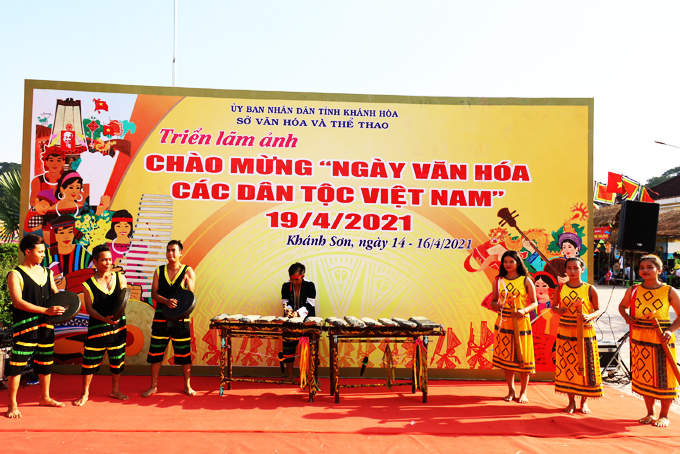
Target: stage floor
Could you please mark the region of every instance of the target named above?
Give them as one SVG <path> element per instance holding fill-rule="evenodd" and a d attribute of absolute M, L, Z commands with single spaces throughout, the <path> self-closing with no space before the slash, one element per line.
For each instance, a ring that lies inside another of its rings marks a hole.
<path fill-rule="evenodd" d="M 83 408 L 70 405 L 81 393 L 81 376 L 53 375 L 52 396 L 68 404 L 62 408 L 38 407 L 39 386 L 20 388 L 18 401 L 24 417 L 18 420 L 0 419 L 1 446 L 4 452 L 18 453 L 55 450 L 60 453 L 99 452 L 162 453 L 232 453 L 247 452 L 270 453 L 323 453 L 346 452 L 377 453 L 444 453 L 453 452 L 512 453 L 571 452 L 575 449 L 591 449 L 595 452 L 651 452 L 658 447 L 665 453 L 680 452 L 680 415 L 671 412 L 671 426 L 664 429 L 641 425 L 636 421 L 645 414 L 644 401 L 607 387 L 603 399 L 591 402 L 592 415 L 567 415 L 561 411 L 567 402 L 567 397 L 555 394 L 553 386 L 547 383 L 530 383 L 529 404 L 507 403 L 500 399 L 508 390 L 503 382 L 456 381 L 430 381 L 428 404 L 423 404 L 421 393 L 411 394 L 408 386 L 389 391 L 385 388 L 343 389 L 339 405 L 328 393 L 329 380 L 322 380 L 322 390 L 313 403 L 307 402 L 307 393 L 297 387 L 238 383 L 221 398 L 216 377 L 194 377 L 191 382 L 198 395 L 191 398 L 182 394 L 182 377 L 160 376 L 159 393 L 144 400 L 140 395 L 149 386 L 149 376 L 123 376 L 120 390 L 129 395 L 131 400 L 123 402 L 108 397 L 111 381 L 109 376 L 94 376 L 89 402 Z M 7 412 L 7 391 L 0 393 L 0 411 Z"/>

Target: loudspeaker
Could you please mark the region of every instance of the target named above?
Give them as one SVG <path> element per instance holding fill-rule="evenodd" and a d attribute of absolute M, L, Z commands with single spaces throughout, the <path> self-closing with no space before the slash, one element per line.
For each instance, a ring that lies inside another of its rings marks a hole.
<path fill-rule="evenodd" d="M 627 200 L 622 203 L 619 225 L 617 249 L 625 251 L 635 252 L 650 253 L 655 251 L 659 212 L 659 204 L 653 203 L 631 201 Z"/>
<path fill-rule="evenodd" d="M 600 367 L 604 368 L 613 357 L 614 359 L 607 369 L 606 372 L 612 372 L 616 371 L 619 365 L 619 357 L 614 358 L 618 345 L 617 341 L 598 340 L 598 346 L 600 361 Z"/>

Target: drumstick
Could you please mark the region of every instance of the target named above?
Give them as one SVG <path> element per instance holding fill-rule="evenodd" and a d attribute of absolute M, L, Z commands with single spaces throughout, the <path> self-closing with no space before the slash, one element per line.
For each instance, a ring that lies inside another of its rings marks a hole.
<path fill-rule="evenodd" d="M 519 322 L 520 321 L 517 317 L 513 317 L 513 325 L 514 331 L 515 345 L 518 361 L 521 367 L 524 367 L 524 358 L 521 341 Z M 516 309 L 515 304 L 515 297 L 511 296 L 507 296 L 507 301 L 513 313 Z"/>
<path fill-rule="evenodd" d="M 583 308 L 584 300 L 580 299 L 575 302 L 576 311 L 577 315 L 577 319 L 578 345 L 579 350 L 578 355 L 577 374 L 585 378 L 585 353 L 584 330 L 584 323 L 580 316 L 583 314 Z"/>
<path fill-rule="evenodd" d="M 661 327 L 657 318 L 655 317 L 656 311 L 654 311 L 646 316 L 647 319 L 651 319 L 653 324 L 659 340 L 663 348 L 668 362 L 678 382 L 680 382 L 680 371 L 676 362 L 673 357 L 667 342 L 663 341 L 663 331 Z"/>

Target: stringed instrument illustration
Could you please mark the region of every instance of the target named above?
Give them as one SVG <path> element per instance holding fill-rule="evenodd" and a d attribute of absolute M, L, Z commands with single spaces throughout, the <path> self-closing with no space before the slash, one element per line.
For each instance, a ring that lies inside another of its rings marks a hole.
<path fill-rule="evenodd" d="M 509 208 L 501 208 L 498 213 L 498 216 L 503 220 L 499 221 L 499 226 L 503 227 L 507 224 L 516 229 L 525 240 L 534 246 L 534 250 L 538 253 L 545 263 L 545 267 L 550 269 L 551 272 L 556 278 L 561 277 L 566 277 L 566 259 L 560 257 L 550 260 L 543 254 L 535 243 L 529 239 L 521 229 L 517 225 L 516 219 L 520 214 L 515 214 L 517 210 L 510 212 Z"/>

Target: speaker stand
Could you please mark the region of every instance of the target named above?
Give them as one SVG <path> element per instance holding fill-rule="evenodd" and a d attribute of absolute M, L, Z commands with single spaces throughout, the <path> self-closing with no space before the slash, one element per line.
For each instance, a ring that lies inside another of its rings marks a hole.
<path fill-rule="evenodd" d="M 602 372 L 606 372 L 609 367 L 616 358 L 617 362 L 617 368 L 612 374 L 612 375 L 618 372 L 619 368 L 623 369 L 625 375 L 629 381 L 632 380 L 632 374 L 630 369 L 626 365 L 623 361 L 621 357 L 621 349 L 630 336 L 630 331 L 627 331 L 621 338 L 617 340 L 617 347 L 614 353 L 607 364 L 606 364 L 602 370 Z"/>

